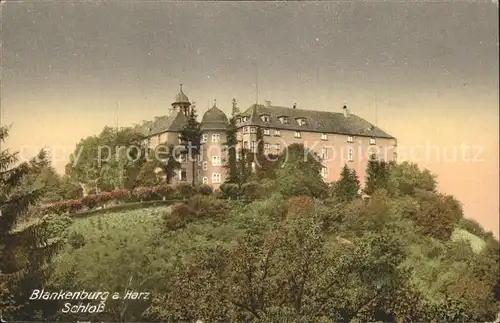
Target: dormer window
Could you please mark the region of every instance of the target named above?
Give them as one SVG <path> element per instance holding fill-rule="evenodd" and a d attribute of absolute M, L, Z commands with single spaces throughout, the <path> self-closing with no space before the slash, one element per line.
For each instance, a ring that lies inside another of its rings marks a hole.
<path fill-rule="evenodd" d="M 245 115 L 242 119 L 242 122 L 246 122 L 247 121 L 247 117 Z"/>
<path fill-rule="evenodd" d="M 370 138 L 370 142 L 369 140 L 370 145 L 375 145 L 376 143 L 376 139 L 374 138 Z"/>
<path fill-rule="evenodd" d="M 261 120 L 265 123 L 269 123 L 270 119 L 270 116 L 268 115 L 261 115 Z"/>
<path fill-rule="evenodd" d="M 306 124 L 306 120 L 303 118 L 298 118 L 296 119 L 299 126 L 305 126 Z"/>
<path fill-rule="evenodd" d="M 282 116 L 280 117 L 279 118 L 280 122 L 283 124 L 289 124 L 289 120 L 287 116 Z"/>

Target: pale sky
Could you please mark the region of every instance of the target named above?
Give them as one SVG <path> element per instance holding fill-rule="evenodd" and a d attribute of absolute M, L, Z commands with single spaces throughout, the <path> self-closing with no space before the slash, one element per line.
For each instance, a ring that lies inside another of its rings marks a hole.
<path fill-rule="evenodd" d="M 477 220 L 499 237 L 499 79 L 498 6 L 490 0 L 452 3 L 350 2 L 208 2 L 117 1 L 101 2 L 12 1 L 2 4 L 1 31 L 2 47 L 1 124 L 14 126 L 6 146 L 21 153 L 26 159 L 45 145 L 55 151 L 55 166 L 62 171 L 70 153 L 81 138 L 98 133 L 106 125 L 116 125 L 117 104 L 119 125 L 128 125 L 166 114 L 180 83 L 201 114 L 217 99 L 218 106 L 229 113 L 233 96 L 243 109 L 256 102 L 256 78 L 258 78 L 258 101 L 270 100 L 276 105 L 291 106 L 296 102 L 299 108 L 338 111 L 346 103 L 352 112 L 378 125 L 398 139 L 400 147 L 399 157 L 412 160 L 436 173 L 441 191 L 455 196 L 463 203 L 466 216 Z"/>

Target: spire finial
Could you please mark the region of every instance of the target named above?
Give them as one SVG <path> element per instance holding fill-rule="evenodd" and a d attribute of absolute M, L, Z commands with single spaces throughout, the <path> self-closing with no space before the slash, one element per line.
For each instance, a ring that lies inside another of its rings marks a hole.
<path fill-rule="evenodd" d="M 216 99 L 214 99 L 214 108 L 216 105 Z"/>
<path fill-rule="evenodd" d="M 182 88 L 183 84 L 180 84 L 180 90 L 182 93 Z"/>

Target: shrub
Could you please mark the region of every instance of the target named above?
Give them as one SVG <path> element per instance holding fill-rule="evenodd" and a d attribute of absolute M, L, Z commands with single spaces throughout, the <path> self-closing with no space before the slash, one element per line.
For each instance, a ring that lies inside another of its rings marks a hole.
<path fill-rule="evenodd" d="M 244 184 L 243 184 L 241 188 L 241 195 L 244 199 L 253 200 L 259 199 L 262 196 L 260 190 L 261 188 L 258 182 L 249 182 Z"/>
<path fill-rule="evenodd" d="M 171 212 L 165 212 L 162 217 L 164 222 L 164 227 L 168 230 L 176 230 L 185 227 L 188 222 L 194 217 L 195 211 L 187 205 L 183 203 L 177 203 L 172 206 Z"/>
<path fill-rule="evenodd" d="M 224 215 L 227 209 L 227 207 L 224 201 L 219 200 L 212 196 L 195 195 L 188 202 L 188 206 L 195 211 L 197 217 L 216 217 Z"/>
<path fill-rule="evenodd" d="M 86 243 L 86 241 L 85 236 L 81 233 L 73 231 L 70 235 L 69 234 L 68 241 L 69 245 L 75 249 L 83 247 Z"/>
<path fill-rule="evenodd" d="M 73 213 L 81 210 L 84 206 L 83 202 L 80 200 L 71 200 L 69 201 L 63 202 L 60 204 L 65 204 L 65 206 L 66 212 Z"/>
<path fill-rule="evenodd" d="M 291 197 L 288 201 L 288 214 L 294 216 L 306 216 L 311 214 L 314 212 L 314 208 L 315 204 L 313 198 L 312 198 L 308 196 L 299 196 L 297 197 Z"/>
<path fill-rule="evenodd" d="M 202 194 L 200 195 L 208 196 L 212 194 L 213 194 L 213 188 L 210 186 L 206 184 L 204 184 L 197 186 L 196 189 L 197 194 Z"/>
<path fill-rule="evenodd" d="M 191 184 L 185 183 L 180 183 L 176 185 L 175 188 L 177 195 L 178 198 L 188 199 L 195 195 L 196 194 L 196 190 L 195 189 Z"/>
<path fill-rule="evenodd" d="M 236 200 L 239 196 L 239 188 L 237 184 L 229 183 L 223 183 L 220 187 L 221 197 L 227 199 Z"/>
<path fill-rule="evenodd" d="M 131 197 L 131 191 L 127 189 L 116 189 L 110 192 L 110 193 L 113 199 L 117 201 L 129 201 Z"/>
<path fill-rule="evenodd" d="M 92 195 L 88 195 L 82 198 L 82 200 L 81 200 L 85 207 L 92 209 L 96 208 L 98 205 L 98 201 L 97 194 L 90 194 Z"/>

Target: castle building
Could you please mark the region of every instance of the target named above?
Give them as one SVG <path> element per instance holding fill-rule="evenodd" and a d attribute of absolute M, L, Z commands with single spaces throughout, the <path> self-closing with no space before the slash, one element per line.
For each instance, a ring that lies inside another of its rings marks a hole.
<path fill-rule="evenodd" d="M 369 122 L 351 113 L 346 106 L 339 112 L 298 109 L 296 105 L 289 107 L 273 106 L 268 100 L 265 105 L 255 104 L 236 116 L 238 148 L 245 148 L 255 152 L 258 144 L 257 133 L 259 127 L 263 135 L 265 152 L 274 155 L 286 153 L 286 147 L 295 143 L 300 143 L 313 152 L 323 163 L 322 176 L 326 182 L 332 182 L 339 179 L 341 169 L 345 165 L 355 170 L 363 185 L 366 167 L 370 155 L 374 154 L 380 159 L 388 161 L 397 161 L 397 139 Z M 201 118 L 202 142 L 203 143 L 201 153 L 195 165 L 195 178 L 197 182 L 211 185 L 215 190 L 225 181 L 226 173 L 225 164 L 227 159 L 226 132 L 229 123 L 228 116 L 214 103 L 213 107 L 206 111 Z M 181 86 L 180 92 L 175 97 L 169 116 L 158 117 L 154 120 L 145 122 L 137 128 L 146 136 L 150 149 L 162 144 L 180 148 L 179 136 L 190 112 L 192 104 L 184 93 Z M 193 174 L 192 163 L 181 158 L 181 166 L 172 182 L 186 181 L 191 183 Z"/>

